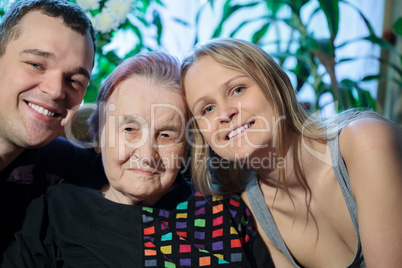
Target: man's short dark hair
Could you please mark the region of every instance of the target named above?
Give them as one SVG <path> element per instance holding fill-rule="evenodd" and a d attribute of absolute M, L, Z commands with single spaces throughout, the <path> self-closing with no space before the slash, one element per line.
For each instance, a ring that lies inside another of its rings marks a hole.
<path fill-rule="evenodd" d="M 19 21 L 28 13 L 34 11 L 39 11 L 45 15 L 57 18 L 61 18 L 66 26 L 83 35 L 90 34 L 93 44 L 94 54 L 96 50 L 96 40 L 95 31 L 90 20 L 89 19 L 82 8 L 77 5 L 66 0 L 21 0 L 13 3 L 8 9 L 2 19 L 0 26 L 0 57 L 4 55 L 7 45 L 12 39 L 16 39 L 21 34 L 18 25 Z"/>

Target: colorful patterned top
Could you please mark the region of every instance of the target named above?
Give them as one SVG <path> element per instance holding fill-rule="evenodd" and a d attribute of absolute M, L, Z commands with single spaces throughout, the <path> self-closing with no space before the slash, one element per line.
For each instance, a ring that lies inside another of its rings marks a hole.
<path fill-rule="evenodd" d="M 1 267 L 119 267 L 273 267 L 270 257 L 261 239 L 255 232 L 249 210 L 237 195 L 227 199 L 214 198 L 206 199 L 197 195 L 185 202 L 178 204 L 176 208 L 171 210 L 119 204 L 104 198 L 100 191 L 69 185 L 50 186 L 47 194 L 33 201 L 30 206 L 22 230 L 16 234 L 16 238 L 6 252 Z"/>
<path fill-rule="evenodd" d="M 197 193 L 194 198 L 180 204 L 172 211 L 161 210 L 143 207 L 144 245 L 144 267 L 270 267 L 274 267 L 262 241 L 255 231 L 250 211 L 238 195 L 234 195 L 229 198 L 214 197 L 207 199 Z"/>

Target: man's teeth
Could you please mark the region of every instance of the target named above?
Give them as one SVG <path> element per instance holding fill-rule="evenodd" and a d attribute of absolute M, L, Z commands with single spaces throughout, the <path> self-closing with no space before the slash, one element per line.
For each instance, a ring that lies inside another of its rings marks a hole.
<path fill-rule="evenodd" d="M 55 113 L 51 112 L 48 110 L 40 106 L 30 103 L 28 103 L 31 108 L 32 108 L 39 113 L 40 113 L 46 116 L 53 117 Z"/>
<path fill-rule="evenodd" d="M 235 136 L 242 132 L 246 129 L 248 129 L 249 125 L 250 124 L 245 124 L 244 126 L 240 127 L 229 133 L 228 138 L 230 139 Z"/>

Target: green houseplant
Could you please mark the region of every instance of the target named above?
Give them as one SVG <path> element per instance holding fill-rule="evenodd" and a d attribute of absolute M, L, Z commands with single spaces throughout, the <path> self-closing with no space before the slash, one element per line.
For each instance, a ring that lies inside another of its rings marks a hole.
<path fill-rule="evenodd" d="M 318 4 L 308 21 L 302 21 L 302 10 L 306 5 L 311 4 L 312 0 L 255 0 L 244 2 L 230 0 L 220 1 L 209 0 L 205 5 L 200 8 L 196 21 L 197 28 L 201 28 L 199 17 L 207 6 L 217 10 L 217 4 L 222 3 L 222 15 L 211 37 L 217 37 L 224 36 L 223 30 L 230 19 L 241 11 L 247 11 L 252 12 L 252 8 L 264 9 L 263 15 L 237 21 L 236 27 L 229 33 L 229 37 L 236 37 L 239 32 L 250 24 L 258 22 L 261 26 L 253 31 L 250 41 L 263 47 L 268 42 L 277 44 L 277 50 L 270 54 L 275 57 L 282 67 L 288 58 L 296 58 L 296 64 L 289 71 L 295 74 L 297 79 L 295 90 L 299 92 L 305 83 L 310 83 L 315 92 L 315 101 L 311 106 L 312 111 L 321 109 L 319 102 L 320 96 L 329 91 L 337 104 L 335 108 L 339 111 L 351 107 L 369 107 L 375 110 L 377 105 L 368 91 L 361 86 L 362 82 L 373 80 L 386 79 L 379 73 L 366 76 L 358 80 L 344 79 L 339 81 L 335 71 L 335 65 L 360 59 L 358 57 L 354 58 L 335 59 L 337 49 L 362 40 L 396 52 L 394 47 L 390 43 L 376 35 L 369 21 L 357 7 L 347 1 L 339 0 L 317 0 Z M 345 4 L 352 8 L 358 13 L 368 30 L 369 34 L 362 38 L 355 38 L 335 47 L 334 41 L 337 37 L 340 18 L 340 4 Z M 316 38 L 313 33 L 308 30 L 313 18 L 319 14 L 324 15 L 330 35 L 329 38 Z M 290 35 L 282 36 L 280 31 L 277 31 L 277 40 L 269 40 L 265 38 L 268 34 L 269 30 L 276 27 L 278 23 L 284 23 L 290 30 Z M 323 75 L 329 75 L 331 83 L 324 83 Z M 394 64 L 392 67 L 401 72 L 400 66 Z M 325 72 L 320 72 L 320 67 L 324 67 Z M 289 11 L 284 13 L 283 9 Z"/>

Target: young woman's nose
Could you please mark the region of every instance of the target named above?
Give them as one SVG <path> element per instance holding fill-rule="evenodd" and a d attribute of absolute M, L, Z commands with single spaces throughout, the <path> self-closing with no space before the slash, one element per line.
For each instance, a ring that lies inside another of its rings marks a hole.
<path fill-rule="evenodd" d="M 228 123 L 232 121 L 235 116 L 239 113 L 239 110 L 235 103 L 227 103 L 223 105 L 222 104 L 219 110 L 219 121 L 222 123 Z"/>

